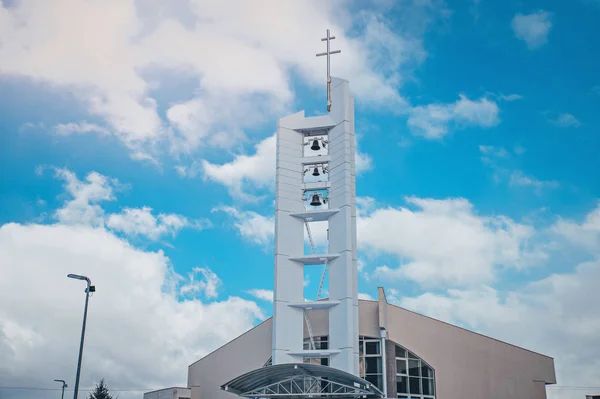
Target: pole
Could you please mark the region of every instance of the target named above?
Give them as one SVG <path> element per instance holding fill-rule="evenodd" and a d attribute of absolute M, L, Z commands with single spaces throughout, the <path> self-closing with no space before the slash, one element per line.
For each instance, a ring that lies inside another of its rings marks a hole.
<path fill-rule="evenodd" d="M 78 361 L 74 391 L 74 399 L 78 399 L 78 394 L 80 375 L 84 342 L 87 314 L 89 295 L 90 282 L 91 281 L 87 280 L 87 287 L 85 291 L 86 295 L 85 305 L 84 312 L 82 329 L 81 336 Z"/>
<path fill-rule="evenodd" d="M 62 390 L 61 399 L 64 399 L 64 391 L 67 386 L 68 388 L 68 386 L 64 380 L 58 379 L 53 380 L 56 382 L 60 382 L 62 385 Z"/>
<path fill-rule="evenodd" d="M 327 55 L 328 53 L 327 60 L 327 107 L 329 113 L 331 110 L 331 86 L 330 65 L 330 31 L 331 30 L 327 29 Z"/>

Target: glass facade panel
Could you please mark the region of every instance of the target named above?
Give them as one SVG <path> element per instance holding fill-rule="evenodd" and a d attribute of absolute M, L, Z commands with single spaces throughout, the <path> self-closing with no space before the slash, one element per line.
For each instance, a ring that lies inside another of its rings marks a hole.
<path fill-rule="evenodd" d="M 409 369 L 409 375 L 412 376 L 420 376 L 420 370 L 421 366 L 420 364 L 420 360 L 409 359 L 408 361 Z"/>
<path fill-rule="evenodd" d="M 406 349 L 403 348 L 397 345 L 395 347 L 395 356 L 398 357 L 405 358 L 407 357 L 406 352 L 407 352 Z"/>
<path fill-rule="evenodd" d="M 374 374 L 381 373 L 382 371 L 381 358 L 377 357 L 367 357 L 365 358 L 366 364 L 366 373 L 369 374 Z"/>
<path fill-rule="evenodd" d="M 408 377 L 397 376 L 396 387 L 397 385 L 397 393 L 399 394 L 404 393 L 408 393 Z"/>
<path fill-rule="evenodd" d="M 396 364 L 397 374 L 402 375 L 406 375 L 408 374 L 407 361 L 406 359 L 396 359 Z"/>
<path fill-rule="evenodd" d="M 375 374 L 371 375 L 367 374 L 365 378 L 368 381 L 381 389 L 382 385 L 382 375 L 380 374 Z"/>
<path fill-rule="evenodd" d="M 359 339 L 359 359 L 360 377 L 369 381 L 383 391 L 382 359 L 380 347 L 380 341 L 375 338 L 371 338 L 360 336 Z"/>
<path fill-rule="evenodd" d="M 405 399 L 435 399 L 435 385 L 434 370 L 421 359 L 414 354 L 397 344 L 395 348 L 396 360 L 396 379 L 397 397 Z"/>
<path fill-rule="evenodd" d="M 422 380 L 422 384 L 423 394 L 428 395 L 434 395 L 434 386 L 433 379 L 429 379 L 425 378 Z"/>
<path fill-rule="evenodd" d="M 366 355 L 379 355 L 380 353 L 380 343 L 379 341 L 371 342 L 366 341 L 365 344 Z"/>
<path fill-rule="evenodd" d="M 433 371 L 430 367 L 426 365 L 422 365 L 422 374 L 420 374 L 424 377 L 433 378 Z"/>
<path fill-rule="evenodd" d="M 421 393 L 420 378 L 414 377 L 410 377 L 410 393 L 413 394 L 419 394 Z"/>

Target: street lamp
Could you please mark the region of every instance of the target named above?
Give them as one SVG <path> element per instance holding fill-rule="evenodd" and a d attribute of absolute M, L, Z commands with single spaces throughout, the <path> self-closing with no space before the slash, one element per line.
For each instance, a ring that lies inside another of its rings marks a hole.
<path fill-rule="evenodd" d="M 86 325 L 88 302 L 91 293 L 95 292 L 95 286 L 91 286 L 91 281 L 88 277 L 80 275 L 74 274 L 68 274 L 67 278 L 71 278 L 86 281 L 87 285 L 85 292 L 86 296 L 82 328 L 80 344 L 78 362 L 76 376 L 74 391 L 74 399 L 77 399 L 78 395 L 79 384 L 81 365 Z"/>
<path fill-rule="evenodd" d="M 64 391 L 68 386 L 64 380 L 58 379 L 53 380 L 56 382 L 61 382 L 62 384 L 62 394 L 61 399 L 64 399 Z"/>

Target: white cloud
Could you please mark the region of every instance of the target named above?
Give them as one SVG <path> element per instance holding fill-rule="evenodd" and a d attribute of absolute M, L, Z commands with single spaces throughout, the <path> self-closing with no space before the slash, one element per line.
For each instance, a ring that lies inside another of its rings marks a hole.
<path fill-rule="evenodd" d="M 275 172 L 276 146 L 276 137 L 273 135 L 263 140 L 255 146 L 255 154 L 250 156 L 246 155 L 238 155 L 230 162 L 219 165 L 203 161 L 204 177 L 220 183 L 228 187 L 232 195 L 246 199 L 253 199 L 253 196 L 244 192 L 244 188 L 250 183 L 253 187 L 262 188 L 270 187 L 274 184 Z"/>
<path fill-rule="evenodd" d="M 545 181 L 539 180 L 533 177 L 525 175 L 523 172 L 516 170 L 511 173 L 509 183 L 512 186 L 516 186 L 531 187 L 538 193 L 545 189 L 555 189 L 559 187 L 559 183 L 555 181 Z"/>
<path fill-rule="evenodd" d="M 372 296 L 366 293 L 358 293 L 358 299 L 367 300 L 371 300 L 371 301 L 375 300 Z"/>
<path fill-rule="evenodd" d="M 88 1 L 57 0 L 50 3 L 25 0 L 10 5 L 0 4 L 0 39 L 4 44 L 0 50 L 0 75 L 21 76 L 74 94 L 91 116 L 103 119 L 108 129 L 136 154 L 135 158 L 156 158 L 155 153 L 164 148 L 177 152 L 189 152 L 199 146 L 228 147 L 245 135 L 245 129 L 255 127 L 293 103 L 292 76 L 297 76 L 312 88 L 323 84 L 324 63 L 313 55 L 323 50 L 322 35 L 328 26 L 336 37 L 335 46 L 344 50 L 334 59 L 334 74 L 352 80 L 354 92 L 362 103 L 401 107 L 405 102 L 398 92 L 406 74 L 426 57 L 420 39 L 422 32 L 401 37 L 391 30 L 383 17 L 367 12 L 350 14 L 348 4 L 313 1 L 293 3 L 270 0 L 262 4 L 270 13 L 257 13 L 254 5 L 234 1 L 204 2 L 197 0 L 175 3 L 164 0 L 137 2 L 133 0 L 108 0 L 99 4 Z M 169 104 L 160 104 L 159 90 L 170 87 L 170 78 L 173 74 L 189 77 L 195 84 Z M 168 109 L 166 120 L 161 119 L 157 110 L 163 106 Z M 438 11 L 423 6 L 423 16 Z M 82 132 L 95 130 L 80 126 L 75 131 Z"/>
<path fill-rule="evenodd" d="M 222 211 L 233 217 L 235 220 L 234 225 L 238 230 L 242 237 L 253 243 L 264 246 L 270 243 L 273 238 L 274 230 L 274 221 L 272 217 L 266 217 L 255 212 L 249 211 L 241 211 L 231 207 L 221 207 L 211 210 L 214 212 Z"/>
<path fill-rule="evenodd" d="M 161 213 L 157 216 L 152 215 L 152 208 L 148 207 L 141 208 L 124 208 L 121 213 L 115 213 L 110 215 L 106 221 L 106 225 L 112 229 L 131 236 L 145 236 L 153 240 L 157 240 L 163 236 L 167 235 L 174 236 L 182 229 L 187 227 L 201 229 L 211 226 L 209 220 L 198 220 L 192 221 L 184 216 L 176 214 L 167 214 Z"/>
<path fill-rule="evenodd" d="M 210 299 L 217 298 L 218 294 L 218 288 L 222 285 L 222 281 L 213 271 L 208 268 L 194 267 L 192 272 L 188 274 L 188 278 L 184 285 L 183 283 L 178 291 L 185 296 L 193 296 L 196 294 L 203 294 L 206 299 Z M 201 279 L 199 280 L 195 277 L 199 274 L 201 274 Z"/>
<path fill-rule="evenodd" d="M 574 116 L 572 114 L 566 113 L 561 113 L 556 119 L 552 120 L 550 120 L 551 123 L 557 126 L 566 128 L 570 127 L 574 127 L 576 128 L 581 126 L 581 122 Z"/>
<path fill-rule="evenodd" d="M 481 160 L 487 163 L 492 161 L 493 158 L 505 158 L 509 156 L 508 151 L 502 147 L 498 147 L 481 145 L 479 147 L 480 152 L 482 155 Z"/>
<path fill-rule="evenodd" d="M 459 129 L 471 126 L 488 128 L 499 124 L 499 106 L 494 102 L 484 97 L 478 100 L 471 100 L 461 94 L 456 102 L 448 104 L 431 104 L 424 106 L 418 106 L 413 108 L 408 119 L 408 125 L 414 134 L 423 136 L 428 139 L 440 139 L 450 132 L 450 128 Z"/>
<path fill-rule="evenodd" d="M 523 98 L 521 95 L 515 94 L 510 94 L 508 95 L 500 95 L 500 97 L 499 98 L 504 101 L 510 101 L 508 102 L 519 100 Z"/>
<path fill-rule="evenodd" d="M 77 123 L 72 122 L 65 124 L 59 124 L 54 127 L 55 132 L 60 135 L 66 135 L 86 133 L 97 133 L 103 135 L 110 135 L 110 131 L 103 127 L 96 124 L 91 123 L 85 122 Z"/>
<path fill-rule="evenodd" d="M 205 219 L 191 220 L 183 215 L 160 213 L 156 216 L 152 214 L 152 208 L 145 206 L 141 208 L 125 208 L 119 213 L 114 213 L 107 215 L 99 203 L 103 201 L 112 201 L 116 199 L 114 192 L 122 187 L 118 180 L 95 172 L 90 172 L 86 177 L 85 181 L 80 181 L 74 172 L 67 169 L 57 169 L 55 171 L 55 176 L 65 182 L 65 190 L 72 198 L 65 201 L 63 207 L 57 210 L 54 215 L 57 220 L 64 224 L 80 224 L 101 227 L 106 226 L 113 230 L 131 236 L 143 236 L 153 240 L 157 240 L 167 235 L 174 237 L 182 228 L 192 228 L 200 230 L 211 226 L 211 222 Z M 39 173 L 43 173 L 43 167 L 39 167 Z"/>
<path fill-rule="evenodd" d="M 600 255 L 600 202 L 598 202 L 596 208 L 586 215 L 585 219 L 580 223 L 570 220 L 561 218 L 552 226 L 551 231 L 566 239 L 575 247 L 581 247 L 593 253 Z"/>
<path fill-rule="evenodd" d="M 531 14 L 516 14 L 512 21 L 511 26 L 516 37 L 521 40 L 525 41 L 529 49 L 532 50 L 538 48 L 547 43 L 548 34 L 552 26 L 552 14 L 544 10 L 540 10 Z"/>
<path fill-rule="evenodd" d="M 186 366 L 253 326 L 264 315 L 256 303 L 233 296 L 221 301 L 205 302 L 192 298 L 181 301 L 176 294 L 185 281 L 173 273 L 169 259 L 161 252 L 148 252 L 137 249 L 104 229 L 80 225 L 6 224 L 0 227 L 0 353 L 0 385 L 45 387 L 55 378 L 65 378 L 72 386 L 77 358 L 84 295 L 82 283 L 65 277 L 69 273 L 80 273 L 90 277 L 98 289 L 90 300 L 81 387 L 91 387 L 101 378 L 106 378 L 112 388 L 158 388 L 186 383 Z M 19 398 L 52 398 L 57 392 L 21 392 Z M 201 292 L 207 297 L 215 297 L 212 274 Z M 118 395 L 124 399 L 139 398 L 142 392 L 123 392 Z"/>
<path fill-rule="evenodd" d="M 273 303 L 273 292 L 272 290 L 262 289 L 252 289 L 247 291 L 245 291 L 258 299 L 262 300 Z"/>
<path fill-rule="evenodd" d="M 414 210 L 406 208 L 379 208 L 366 215 L 361 215 L 357 222 L 359 245 L 363 248 L 378 253 L 388 253 L 407 260 L 406 264 L 394 269 L 386 266 L 377 267 L 374 272 L 378 276 L 393 280 L 405 278 L 414 280 L 425 286 L 437 286 L 447 284 L 458 286 L 494 281 L 497 267 L 522 268 L 545 258 L 545 254 L 536 248 L 531 248 L 530 240 L 535 232 L 533 227 L 520 224 L 507 217 L 501 216 L 490 217 L 477 215 L 471 203 L 465 199 L 454 199 L 438 200 L 409 197 L 405 201 L 418 209 Z"/>
<path fill-rule="evenodd" d="M 86 176 L 86 180 L 81 182 L 73 172 L 66 169 L 55 169 L 55 176 L 65 182 L 65 189 L 73 199 L 66 201 L 64 207 L 55 211 L 55 216 L 61 223 L 68 224 L 87 224 L 95 226 L 102 226 L 104 222 L 104 211 L 97 203 L 103 201 L 111 201 L 115 199 L 114 190 L 118 183 L 116 179 L 109 178 L 96 172 L 91 172 Z"/>
<path fill-rule="evenodd" d="M 355 161 L 355 165 L 356 173 L 359 174 L 367 171 L 372 169 L 373 168 L 373 164 L 372 159 L 368 154 L 357 152 L 356 155 Z"/>

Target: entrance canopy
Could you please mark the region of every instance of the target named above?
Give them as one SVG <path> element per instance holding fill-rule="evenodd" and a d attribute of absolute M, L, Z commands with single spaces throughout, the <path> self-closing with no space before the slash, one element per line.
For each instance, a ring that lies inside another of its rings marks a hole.
<path fill-rule="evenodd" d="M 256 369 L 236 378 L 221 386 L 223 390 L 248 398 L 337 398 L 341 397 L 348 398 L 380 398 L 384 396 L 378 388 L 367 381 L 347 372 L 327 366 L 305 363 L 285 363 Z"/>

